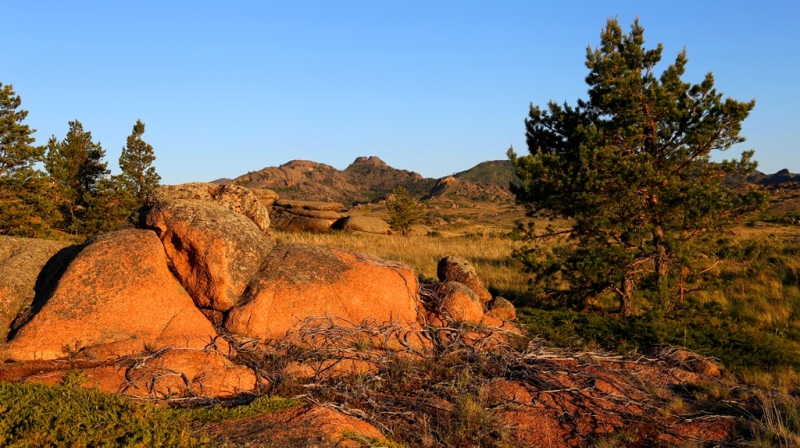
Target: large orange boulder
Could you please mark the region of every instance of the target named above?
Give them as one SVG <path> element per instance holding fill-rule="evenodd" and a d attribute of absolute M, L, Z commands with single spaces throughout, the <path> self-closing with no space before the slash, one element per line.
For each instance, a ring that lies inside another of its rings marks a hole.
<path fill-rule="evenodd" d="M 417 318 L 418 287 L 415 275 L 409 268 L 399 263 L 380 260 L 371 256 L 325 247 L 300 244 L 279 244 L 265 260 L 259 272 L 250 283 L 240 303 L 229 312 L 224 326 L 233 333 L 243 336 L 268 340 L 281 338 L 309 317 L 330 317 L 337 325 L 357 325 L 367 320 L 380 324 L 395 322 L 401 325 L 413 325 Z"/>
<path fill-rule="evenodd" d="M 60 242 L 36 239 L 0 236 L 0 342 L 5 340 L 12 322 L 20 312 L 32 305 L 36 293 L 35 288 L 37 281 L 40 272 L 52 257 L 68 244 Z"/>
<path fill-rule="evenodd" d="M 222 206 L 201 201 L 177 199 L 158 203 L 146 215 L 146 226 L 155 230 L 162 242 L 173 271 L 198 307 L 219 312 L 227 311 L 236 303 L 264 258 L 275 245 L 270 236 L 264 235 L 251 220 Z"/>
<path fill-rule="evenodd" d="M 166 347 L 203 348 L 218 336 L 213 327 L 194 305 L 191 298 L 170 273 L 162 245 L 155 233 L 147 230 L 124 230 L 103 235 L 90 241 L 69 264 L 54 286 L 51 294 L 36 313 L 18 330 L 1 354 L 3 358 L 18 360 L 54 359 L 82 353 L 90 357 L 108 357 L 134 354 Z"/>
<path fill-rule="evenodd" d="M 146 200 L 146 205 L 151 207 L 163 202 L 178 199 L 197 200 L 216 204 L 243 215 L 254 222 L 262 232 L 266 232 L 270 225 L 269 210 L 251 190 L 234 184 L 221 185 L 210 183 L 190 183 L 186 184 L 159 187 L 150 193 Z"/>

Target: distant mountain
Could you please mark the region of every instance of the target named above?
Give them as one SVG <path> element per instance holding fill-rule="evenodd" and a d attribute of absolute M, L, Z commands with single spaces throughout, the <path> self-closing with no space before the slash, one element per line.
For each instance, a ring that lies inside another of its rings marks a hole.
<path fill-rule="evenodd" d="M 326 164 L 301 160 L 294 160 L 278 167 L 269 167 L 237 177 L 231 182 L 250 188 L 266 188 L 276 191 L 281 198 L 336 202 L 347 204 L 368 203 L 384 198 L 398 186 L 404 186 L 415 195 L 420 196 L 426 193 L 435 182 L 435 179 L 425 179 L 418 173 L 393 168 L 377 157 L 359 157 L 342 172 Z"/>
<path fill-rule="evenodd" d="M 759 184 L 765 186 L 779 187 L 784 184 L 800 182 L 800 174 L 793 174 L 788 169 L 784 169 L 770 175 L 767 175 L 757 171 L 747 177 L 750 182 Z"/>
<path fill-rule="evenodd" d="M 439 179 L 426 196 L 426 198 L 434 198 L 455 200 L 466 199 L 481 201 L 510 201 L 514 199 L 509 189 L 509 185 L 515 177 L 514 167 L 509 160 L 499 160 L 483 162 L 470 169 Z"/>
<path fill-rule="evenodd" d="M 800 213 L 800 174 L 791 173 L 788 169 L 784 169 L 773 174 L 769 175 L 758 172 L 756 172 L 748 176 L 748 182 L 764 186 L 770 194 L 770 203 L 764 215 L 772 218 L 784 216 L 790 213 L 795 214 Z"/>
<path fill-rule="evenodd" d="M 514 173 L 509 161 L 485 162 L 469 170 L 456 174 L 457 182 L 425 178 L 415 172 L 393 168 L 377 157 L 359 157 L 349 166 L 342 171 L 325 164 L 302 160 L 294 160 L 278 167 L 269 167 L 240 176 L 232 180 L 220 179 L 214 183 L 233 183 L 251 188 L 266 188 L 276 191 L 281 198 L 336 202 L 352 205 L 379 201 L 386 198 L 397 186 L 404 186 L 415 198 L 445 196 L 449 198 L 460 197 L 467 199 L 507 199 L 511 197 L 507 187 Z M 442 183 L 436 191 L 437 182 Z"/>
<path fill-rule="evenodd" d="M 784 169 L 772 174 L 766 174 L 756 170 L 745 177 L 741 175 L 735 174 L 730 175 L 725 179 L 723 183 L 728 186 L 733 187 L 749 184 L 759 185 L 770 188 L 779 188 L 784 185 L 800 182 L 800 174 L 793 174 L 788 169 Z"/>
<path fill-rule="evenodd" d="M 361 202 L 371 202 L 385 198 L 398 186 L 403 186 L 414 196 L 421 196 L 427 193 L 436 180 L 423 178 L 420 174 L 406 170 L 401 170 L 390 167 L 378 157 L 371 156 L 369 157 L 359 157 L 342 172 L 351 184 L 359 186 L 369 200 Z"/>

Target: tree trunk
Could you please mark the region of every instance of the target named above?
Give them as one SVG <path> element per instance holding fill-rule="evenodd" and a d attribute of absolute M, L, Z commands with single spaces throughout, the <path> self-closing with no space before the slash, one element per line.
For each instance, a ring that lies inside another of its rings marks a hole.
<path fill-rule="evenodd" d="M 621 288 L 620 301 L 620 314 L 624 317 L 629 317 L 633 315 L 633 311 L 632 298 L 634 286 L 633 281 L 628 278 L 624 278 L 622 282 Z"/>
<path fill-rule="evenodd" d="M 664 238 L 664 234 L 663 230 L 660 226 L 656 226 L 653 230 L 653 242 L 655 246 L 654 268 L 657 275 L 657 280 L 659 285 L 667 278 L 669 267 L 669 263 Z"/>

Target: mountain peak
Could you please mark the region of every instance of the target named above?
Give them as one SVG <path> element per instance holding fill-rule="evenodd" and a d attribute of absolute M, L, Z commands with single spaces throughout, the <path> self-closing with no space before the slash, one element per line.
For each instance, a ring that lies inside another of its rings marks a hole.
<path fill-rule="evenodd" d="M 354 162 L 350 165 L 351 167 L 357 165 L 364 165 L 380 167 L 384 167 L 388 166 L 383 160 L 376 156 L 362 157 L 357 157 Z"/>

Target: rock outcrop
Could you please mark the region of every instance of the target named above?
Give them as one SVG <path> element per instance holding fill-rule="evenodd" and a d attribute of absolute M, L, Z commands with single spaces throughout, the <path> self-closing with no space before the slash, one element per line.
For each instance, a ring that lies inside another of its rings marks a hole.
<path fill-rule="evenodd" d="M 259 272 L 249 284 L 240 304 L 234 307 L 227 316 L 224 327 L 236 335 L 265 340 L 281 338 L 309 317 L 330 317 L 341 325 L 357 325 L 368 319 L 378 324 L 394 322 L 408 326 L 417 320 L 417 279 L 410 269 L 398 263 L 384 261 L 365 255 L 331 248 L 299 244 L 279 244 L 264 261 Z"/>
<path fill-rule="evenodd" d="M 107 234 L 91 240 L 69 264 L 40 308 L 32 313 L 29 321 L 20 327 L 3 352 L 6 359 L 24 360 L 60 358 L 80 353 L 93 357 L 104 357 L 128 355 L 168 347 L 204 348 L 218 336 L 212 325 L 195 306 L 191 298 L 170 273 L 162 244 L 154 232 L 146 230 L 125 230 Z"/>
<path fill-rule="evenodd" d="M 705 384 L 720 385 L 721 368 L 714 360 L 686 350 L 661 347 L 634 359 L 594 350 L 580 353 L 554 348 L 537 338 L 520 340 L 514 305 L 501 297 L 492 297 L 466 258 L 451 256 L 441 259 L 436 272 L 441 283 L 421 285 L 407 266 L 344 250 L 301 244 L 275 244 L 259 216 L 267 202 L 293 218 L 330 222 L 339 219 L 342 204 L 278 200 L 270 193 L 253 194 L 235 186 L 192 184 L 159 189 L 141 214 L 147 229 L 116 231 L 77 245 L 0 237 L 0 332 L 10 328 L 9 342 L 0 347 L 0 380 L 79 386 L 151 400 L 177 400 L 188 406 L 222 400 L 224 406 L 236 406 L 266 393 L 300 398 L 278 401 L 284 410 L 192 426 L 211 444 L 222 446 L 389 446 L 375 424 L 412 446 L 452 445 L 577 446 L 625 443 L 638 446 L 733 443 L 742 414 L 753 414 L 751 395 L 730 394 L 724 406 L 688 392 Z M 381 179 L 384 164 L 378 159 L 359 159 L 355 172 Z M 370 231 L 356 215 L 342 222 L 345 230 Z"/>
<path fill-rule="evenodd" d="M 275 245 L 274 241 L 260 231 L 253 221 L 220 205 L 196 200 L 183 200 L 178 199 L 159 202 L 146 215 L 146 225 L 157 232 L 162 242 L 173 271 L 199 308 L 223 312 L 234 306 L 264 258 Z"/>
<path fill-rule="evenodd" d="M 44 362 L 13 363 L 0 370 L 0 381 L 22 377 L 26 383 L 63 384 L 73 369 L 80 372 L 81 386 L 103 392 L 150 399 L 230 398 L 243 393 L 251 393 L 259 384 L 254 371 L 246 366 L 234 364 L 229 358 L 211 348 L 207 350 L 187 349 L 167 349 L 110 361 L 90 361 L 75 359 L 68 363 L 56 361 Z"/>
<path fill-rule="evenodd" d="M 38 276 L 46 264 L 54 255 L 65 247 L 67 243 L 37 239 L 19 238 L 0 236 L 0 342 L 4 342 L 8 334 L 12 322 L 20 312 L 32 305 L 36 293 L 35 288 Z"/>
<path fill-rule="evenodd" d="M 269 189 L 259 188 L 251 188 L 250 190 L 255 194 L 256 198 L 260 201 L 263 206 L 268 207 L 272 206 L 275 202 L 279 200 L 279 195 L 274 191 Z"/>
<path fill-rule="evenodd" d="M 361 215 L 350 215 L 342 218 L 333 225 L 333 228 L 351 232 L 360 232 L 384 235 L 387 235 L 391 233 L 390 225 L 385 221 L 376 217 Z"/>
<path fill-rule="evenodd" d="M 309 201 L 279 200 L 273 204 L 272 209 L 273 212 L 272 217 L 273 225 L 276 229 L 284 231 L 309 231 L 324 232 L 329 230 L 342 216 L 339 212 L 343 210 L 344 206 L 340 203 Z"/>
<path fill-rule="evenodd" d="M 245 216 L 254 222 L 262 232 L 266 232 L 270 225 L 269 211 L 251 190 L 234 184 L 221 185 L 210 183 L 189 183 L 179 185 L 159 187 L 150 193 L 146 200 L 146 206 L 152 207 L 162 202 L 178 199 L 193 200 L 215 203 L 230 210 Z"/>

